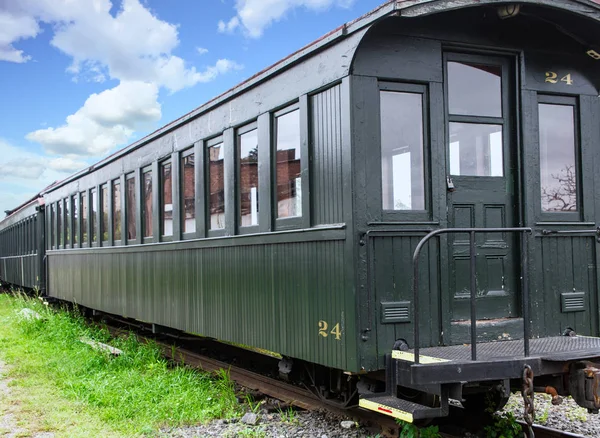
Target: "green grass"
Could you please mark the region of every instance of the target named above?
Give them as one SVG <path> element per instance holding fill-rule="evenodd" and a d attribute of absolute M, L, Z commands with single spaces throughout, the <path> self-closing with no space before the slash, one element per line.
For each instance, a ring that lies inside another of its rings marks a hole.
<path fill-rule="evenodd" d="M 29 428 L 28 432 L 51 431 L 58 436 L 124 436 L 157 435 L 161 429 L 207 422 L 212 419 L 238 416 L 240 412 L 232 384 L 226 373 L 213 376 L 182 367 L 173 367 L 161 356 L 157 345 L 139 343 L 133 335 L 112 339 L 107 330 L 87 325 L 79 314 L 64 310 L 56 311 L 44 304 L 42 300 L 5 294 L 0 296 L 0 358 L 8 364 L 8 377 L 11 381 L 11 400 L 0 400 L 0 415 L 3 409 L 14 413 L 21 427 Z M 81 342 L 82 338 L 108 343 L 124 352 L 121 356 L 113 357 L 106 353 L 100 352 Z M 40 320 L 23 318 L 19 313 L 24 308 L 30 308 L 44 317 Z"/>

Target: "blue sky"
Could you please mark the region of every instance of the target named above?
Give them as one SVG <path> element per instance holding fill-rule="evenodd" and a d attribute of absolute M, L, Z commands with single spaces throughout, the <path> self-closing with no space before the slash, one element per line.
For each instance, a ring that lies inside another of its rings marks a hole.
<path fill-rule="evenodd" d="M 4 210 L 12 209 L 54 181 L 62 179 L 181 116 L 338 26 L 381 5 L 385 0 L 18 0 L 0 0 L 0 195 L 0 219 Z"/>

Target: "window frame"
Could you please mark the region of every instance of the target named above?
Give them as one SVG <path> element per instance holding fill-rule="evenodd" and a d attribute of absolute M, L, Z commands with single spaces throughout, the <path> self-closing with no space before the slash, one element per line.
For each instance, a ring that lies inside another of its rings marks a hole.
<path fill-rule="evenodd" d="M 139 195 L 136 189 L 136 173 L 132 172 L 124 175 L 125 187 L 123 193 L 125 205 L 124 214 L 124 226 L 126 227 L 124 235 L 125 235 L 125 241 L 127 245 L 131 245 L 136 244 L 140 231 L 137 227 L 138 224 L 137 217 L 139 213 Z M 129 201 L 129 181 L 133 180 L 133 195 L 134 193 L 133 206 L 135 209 L 133 216 L 133 221 L 135 228 L 135 237 L 132 239 L 129 238 L 129 225 L 131 208 Z"/>
<path fill-rule="evenodd" d="M 171 158 L 169 157 L 158 162 L 159 174 L 158 176 L 159 180 L 159 206 L 158 210 L 159 216 L 160 242 L 172 242 L 174 239 L 174 223 L 175 217 L 174 213 L 175 203 L 175 190 L 173 190 L 174 176 L 174 165 Z M 172 208 L 171 212 L 172 216 L 172 231 L 170 235 L 165 235 L 164 229 L 165 213 L 164 209 L 165 205 L 164 192 L 165 187 L 164 182 L 164 167 L 170 164 L 171 180 L 171 188 Z"/>
<path fill-rule="evenodd" d="M 431 220 L 432 211 L 431 162 L 431 136 L 430 132 L 431 128 L 430 112 L 430 91 L 428 85 L 403 82 L 397 82 L 381 81 L 378 84 L 377 95 L 377 108 L 378 116 L 377 133 L 379 141 L 376 153 L 379 179 L 377 194 L 379 207 L 382 213 L 381 216 L 383 221 L 396 222 L 428 221 Z M 424 205 L 425 209 L 421 210 L 387 210 L 383 208 L 383 194 L 382 185 L 383 181 L 382 164 L 382 149 L 381 126 L 382 121 L 381 102 L 381 92 L 390 92 L 414 94 L 420 94 L 422 102 L 423 144 L 423 171 Z"/>
<path fill-rule="evenodd" d="M 206 201 L 204 207 L 204 212 L 206 223 L 206 233 L 207 237 L 221 237 L 226 235 L 227 223 L 227 216 L 228 208 L 232 208 L 232 206 L 227 205 L 226 194 L 227 188 L 225 182 L 226 176 L 226 152 L 225 135 L 220 135 L 205 141 L 202 149 L 204 156 L 204 162 L 203 177 L 205 185 L 205 197 Z M 224 202 L 224 210 L 223 214 L 225 222 L 223 228 L 215 229 L 211 229 L 210 200 L 210 157 L 208 152 L 210 148 L 215 146 L 222 143 L 223 152 Z"/>
<path fill-rule="evenodd" d="M 80 248 L 91 247 L 90 240 L 91 236 L 90 235 L 90 191 L 91 190 L 87 189 L 79 192 L 81 224 L 80 227 L 81 232 L 80 239 Z M 87 215 L 85 227 L 84 226 L 84 207 L 85 207 Z M 84 241 L 84 234 L 87 237 Z"/>
<path fill-rule="evenodd" d="M 143 244 L 153 243 L 156 232 L 154 221 L 154 216 L 153 211 L 157 206 L 154 205 L 154 200 L 155 196 L 153 192 L 157 189 L 154 185 L 155 178 L 153 165 L 149 165 L 141 168 L 140 195 L 140 199 L 138 203 L 141 207 L 140 215 L 141 221 L 140 241 Z M 145 175 L 149 173 L 152 185 L 152 190 L 150 197 L 152 203 L 151 214 L 149 218 L 145 218 Z M 148 220 L 152 225 L 152 234 L 146 237 L 146 231 Z"/>
<path fill-rule="evenodd" d="M 123 222 L 123 192 L 122 181 L 120 177 L 111 180 L 110 199 L 111 204 L 110 209 L 111 213 L 110 218 L 110 223 L 112 238 L 111 242 L 113 246 L 122 246 Z M 121 223 L 121 232 L 117 234 L 115 228 L 117 217 L 117 212 L 115 209 L 115 187 L 117 184 L 119 187 L 120 196 L 119 203 L 118 202 L 120 211 L 118 215 Z"/>
<path fill-rule="evenodd" d="M 302 228 L 304 222 L 304 218 L 307 213 L 304 210 L 305 201 L 302 201 L 302 215 L 298 216 L 278 218 L 278 212 L 277 173 L 277 137 L 278 131 L 277 126 L 277 119 L 298 110 L 299 128 L 299 136 L 301 156 L 300 159 L 300 167 L 302 179 L 301 190 L 305 187 L 304 179 L 308 177 L 308 167 L 302 144 L 303 140 L 302 125 L 302 112 L 300 102 L 296 102 L 292 104 L 273 112 L 270 116 L 272 137 L 270 148 L 271 152 L 271 166 L 272 170 L 271 195 L 272 215 L 275 226 L 275 230 L 279 231 Z M 308 193 L 302 192 L 302 196 L 308 196 Z"/>
<path fill-rule="evenodd" d="M 112 224 L 110 212 L 112 203 L 111 194 L 111 183 L 107 182 L 99 185 L 99 197 L 100 207 L 98 211 L 100 230 L 100 234 L 98 238 L 100 246 L 104 247 L 111 246 L 111 242 L 110 242 L 112 231 Z M 103 217 L 105 212 L 107 216 L 106 225 L 106 231 L 104 228 L 104 222 Z M 105 197 L 103 194 L 104 189 L 106 189 L 106 212 L 104 211 L 105 201 Z M 106 232 L 107 239 L 104 241 L 104 233 Z"/>
<path fill-rule="evenodd" d="M 72 229 L 72 239 L 71 248 L 81 248 L 81 214 L 80 207 L 81 209 L 80 195 L 78 191 L 70 196 L 71 201 L 72 217 L 72 221 L 71 225 Z"/>
<path fill-rule="evenodd" d="M 260 199 L 259 200 L 257 215 L 258 223 L 254 225 L 242 226 L 241 221 L 241 197 L 242 193 L 241 180 L 241 136 L 255 130 L 257 135 L 257 154 L 259 154 L 257 158 L 257 195 L 260 197 L 260 192 L 259 169 L 258 169 L 260 157 L 260 134 L 258 128 L 258 120 L 242 125 L 234 130 L 234 146 L 235 186 L 235 216 L 236 230 L 239 235 L 259 233 L 261 224 L 260 209 Z"/>
<path fill-rule="evenodd" d="M 550 222 L 555 221 L 576 222 L 583 221 L 584 215 L 584 199 L 582 189 L 582 163 L 580 111 L 581 110 L 579 100 L 577 96 L 562 95 L 557 95 L 542 93 L 538 93 L 534 111 L 535 129 L 536 135 L 535 139 L 536 143 L 535 153 L 536 157 L 537 175 L 535 186 L 535 211 L 539 222 Z M 574 154 L 577 190 L 576 193 L 577 207 L 577 211 L 543 211 L 541 203 L 541 152 L 539 106 L 541 104 L 546 104 L 564 106 L 569 106 L 573 108 Z"/>
<path fill-rule="evenodd" d="M 197 190 L 198 182 L 197 180 L 198 176 L 198 170 L 197 168 L 199 163 L 195 145 L 181 151 L 179 155 L 179 164 L 180 168 L 179 177 L 179 188 L 180 218 L 181 240 L 188 240 L 196 238 L 198 231 L 198 194 Z M 190 156 L 194 156 L 194 216 L 195 230 L 190 232 L 185 232 L 185 170 L 183 161 Z"/>

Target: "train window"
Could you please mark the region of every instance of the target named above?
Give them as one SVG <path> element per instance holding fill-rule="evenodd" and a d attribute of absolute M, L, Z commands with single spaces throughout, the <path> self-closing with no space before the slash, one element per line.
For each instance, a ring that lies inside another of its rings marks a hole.
<path fill-rule="evenodd" d="M 126 206 L 127 236 L 128 240 L 134 240 L 137 236 L 136 223 L 137 205 L 136 200 L 135 179 L 134 175 L 127 178 L 126 183 L 127 191 Z"/>
<path fill-rule="evenodd" d="M 73 195 L 72 198 L 73 220 L 72 224 L 73 232 L 73 245 L 77 245 L 79 242 L 79 237 L 78 235 L 80 230 L 79 219 L 79 214 L 78 195 Z"/>
<path fill-rule="evenodd" d="M 425 210 L 424 160 L 423 155 L 424 149 L 423 94 L 403 92 L 380 91 L 381 135 L 382 203 L 383 210 Z"/>
<path fill-rule="evenodd" d="M 72 219 L 70 215 L 71 214 L 70 201 L 70 197 L 63 200 L 64 204 L 64 221 L 65 225 L 64 242 L 65 248 L 69 246 L 71 242 L 70 243 L 71 231 L 71 225 Z"/>
<path fill-rule="evenodd" d="M 62 214 L 62 200 L 57 202 L 57 211 L 56 215 L 57 225 L 57 234 L 56 249 L 60 249 L 63 244 L 62 240 L 61 239 L 63 233 L 62 232 L 63 227 Z"/>
<path fill-rule="evenodd" d="M 152 171 L 150 170 L 143 173 L 143 210 L 142 214 L 143 234 L 143 238 L 153 237 L 153 221 L 152 214 L 153 208 L 152 189 Z"/>
<path fill-rule="evenodd" d="M 573 105 L 544 102 L 538 103 L 539 123 L 540 180 L 541 198 L 542 212 L 578 212 L 578 185 L 576 155 L 577 142 L 576 137 L 576 108 L 573 100 Z"/>
<path fill-rule="evenodd" d="M 88 243 L 88 200 L 86 192 L 81 192 L 81 225 L 82 231 L 81 246 Z"/>
<path fill-rule="evenodd" d="M 100 212 L 101 224 L 101 236 L 102 242 L 108 242 L 109 218 L 108 216 L 109 212 L 109 206 L 108 185 L 104 184 L 101 188 L 101 208 Z"/>
<path fill-rule="evenodd" d="M 276 131 L 276 170 L 275 174 L 277 207 L 277 218 L 296 217 L 302 216 L 301 169 L 300 113 L 298 109 L 279 116 L 277 116 L 275 125 Z"/>
<path fill-rule="evenodd" d="M 502 68 L 498 65 L 485 65 L 474 63 L 452 61 L 447 63 L 449 110 L 451 114 L 458 115 L 479 116 L 502 117 L 502 88 L 501 84 Z"/>
<path fill-rule="evenodd" d="M 120 241 L 121 239 L 122 228 L 121 207 L 121 189 L 120 180 L 114 180 L 113 183 L 113 237 L 114 241 Z"/>
<path fill-rule="evenodd" d="M 181 161 L 182 183 L 182 203 L 183 207 L 182 212 L 182 228 L 184 233 L 192 233 L 196 231 L 195 206 L 195 157 L 193 153 L 182 156 Z"/>
<path fill-rule="evenodd" d="M 172 187 L 172 166 L 170 162 L 166 162 L 161 165 L 161 184 L 162 188 L 161 197 L 161 206 L 162 230 L 162 236 L 173 236 L 173 210 Z"/>
<path fill-rule="evenodd" d="M 209 205 L 210 218 L 209 225 L 209 230 L 223 229 L 225 226 L 225 210 L 224 187 L 224 144 L 222 142 L 208 147 L 208 164 L 207 173 L 208 177 Z"/>
<path fill-rule="evenodd" d="M 450 171 L 451 175 L 472 176 L 486 176 L 499 177 L 503 176 L 503 146 L 502 125 L 498 125 L 467 123 L 460 123 L 450 122 Z"/>
<path fill-rule="evenodd" d="M 238 134 L 237 148 L 238 162 L 238 174 L 239 178 L 238 183 L 239 197 L 239 223 L 241 227 L 258 225 L 259 200 L 258 199 L 258 129 L 252 129 L 249 131 Z"/>
<path fill-rule="evenodd" d="M 98 218 L 97 214 L 98 210 L 98 203 L 97 190 L 92 188 L 91 195 L 91 202 L 92 206 L 91 207 L 90 221 L 92 240 L 91 238 L 92 243 L 96 243 L 98 239 L 97 232 L 97 224 Z"/>

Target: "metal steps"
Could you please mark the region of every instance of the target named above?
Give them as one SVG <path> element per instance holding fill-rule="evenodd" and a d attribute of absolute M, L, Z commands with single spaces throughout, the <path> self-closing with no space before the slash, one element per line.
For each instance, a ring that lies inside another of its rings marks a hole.
<path fill-rule="evenodd" d="M 386 393 L 377 393 L 372 395 L 363 397 L 359 400 L 359 406 L 363 408 L 396 418 L 411 423 L 416 420 L 431 418 L 435 418 L 447 415 L 447 405 L 445 413 L 442 407 L 429 407 L 398 398 Z"/>

